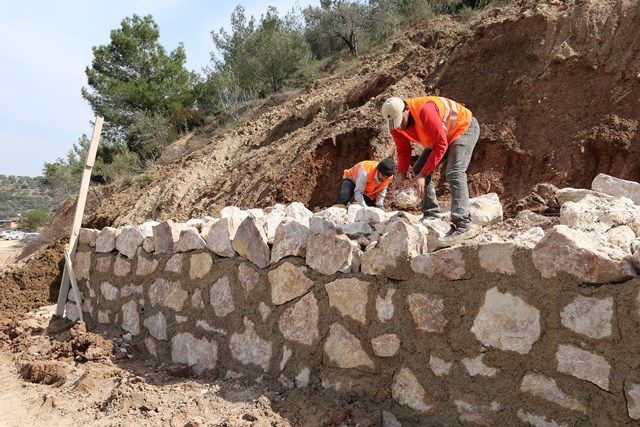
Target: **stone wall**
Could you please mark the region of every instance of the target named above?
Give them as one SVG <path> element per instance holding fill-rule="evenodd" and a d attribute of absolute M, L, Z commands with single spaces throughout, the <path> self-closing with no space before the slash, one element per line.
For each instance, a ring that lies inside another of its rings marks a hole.
<path fill-rule="evenodd" d="M 485 226 L 482 235 L 463 245 L 439 249 L 438 240 L 447 224 L 437 219 L 422 225 L 414 215 L 350 206 L 348 210 L 333 208 L 314 214 L 299 204 L 245 212 L 233 207 L 225 208 L 219 218 L 207 218 L 183 224 L 167 222 L 98 230 L 82 229 L 74 267 L 82 296 L 81 311 L 89 329 L 126 340 L 122 349 L 133 346 L 164 362 L 188 365 L 196 376 L 215 370 L 215 376 L 277 382 L 288 388 L 330 389 L 379 402 L 384 411 L 383 425 L 631 425 L 640 420 L 640 245 L 640 207 L 627 197 L 591 190 L 562 189 L 556 194 L 562 206 L 560 218 L 548 218 L 526 211 L 513 220 L 501 221 L 501 208 L 495 194 L 473 200 L 472 220 Z M 71 291 L 65 312 L 73 320 L 80 316 Z"/>

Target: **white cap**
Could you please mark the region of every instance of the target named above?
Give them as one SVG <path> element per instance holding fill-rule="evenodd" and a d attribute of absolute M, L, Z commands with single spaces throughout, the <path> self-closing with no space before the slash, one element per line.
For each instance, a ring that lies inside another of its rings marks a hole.
<path fill-rule="evenodd" d="M 382 107 L 382 114 L 385 120 L 387 120 L 389 131 L 397 128 L 401 126 L 402 120 L 402 114 L 405 107 L 404 101 L 400 98 L 396 97 L 391 97 L 385 101 Z"/>

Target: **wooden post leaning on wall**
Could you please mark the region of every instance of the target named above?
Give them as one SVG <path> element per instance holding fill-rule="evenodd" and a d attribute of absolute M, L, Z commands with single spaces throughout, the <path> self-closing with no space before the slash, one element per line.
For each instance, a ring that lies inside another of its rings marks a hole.
<path fill-rule="evenodd" d="M 96 154 L 104 119 L 100 116 L 97 116 L 94 126 L 91 143 L 88 151 L 78 196 L 74 218 L 69 241 L 69 260 L 74 261 L 77 247 L 77 239 L 82 223 L 90 181 L 92 170 L 95 160 Z M 64 316 L 64 311 L 68 295 L 70 281 L 69 270 L 73 266 L 67 262 L 65 262 L 64 270 L 61 282 L 60 287 L 56 311 L 56 315 L 60 317 Z M 76 301 L 79 310 L 82 310 L 81 301 Z"/>

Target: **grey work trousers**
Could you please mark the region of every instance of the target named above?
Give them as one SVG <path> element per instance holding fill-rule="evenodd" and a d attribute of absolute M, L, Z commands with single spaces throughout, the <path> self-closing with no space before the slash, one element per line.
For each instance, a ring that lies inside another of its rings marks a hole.
<path fill-rule="evenodd" d="M 451 208 L 451 221 L 457 227 L 464 228 L 470 226 L 469 211 L 469 197 L 467 177 L 467 171 L 480 131 L 478 121 L 473 117 L 467 130 L 450 144 L 442 161 L 447 161 L 446 170 L 446 177 L 452 195 Z M 435 189 L 432 180 L 432 173 L 425 178 L 425 193 L 422 210 L 425 216 L 432 216 L 440 211 Z M 414 177 L 420 172 L 432 151 L 430 148 L 425 148 L 414 165 L 413 170 Z"/>

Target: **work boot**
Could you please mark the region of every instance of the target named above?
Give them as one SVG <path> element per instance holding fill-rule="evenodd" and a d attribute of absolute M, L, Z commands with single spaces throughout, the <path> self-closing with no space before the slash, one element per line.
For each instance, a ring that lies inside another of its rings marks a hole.
<path fill-rule="evenodd" d="M 420 220 L 437 219 L 445 219 L 448 215 L 448 213 L 438 212 L 423 212 L 423 216 Z"/>
<path fill-rule="evenodd" d="M 439 248 L 449 247 L 460 243 L 467 240 L 475 237 L 479 235 L 482 230 L 482 226 L 475 224 L 471 223 L 466 227 L 458 227 L 453 225 L 447 234 L 439 240 Z"/>
<path fill-rule="evenodd" d="M 346 209 L 346 205 L 342 204 L 335 204 L 330 207 L 334 207 Z"/>

